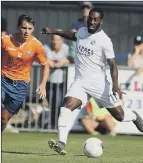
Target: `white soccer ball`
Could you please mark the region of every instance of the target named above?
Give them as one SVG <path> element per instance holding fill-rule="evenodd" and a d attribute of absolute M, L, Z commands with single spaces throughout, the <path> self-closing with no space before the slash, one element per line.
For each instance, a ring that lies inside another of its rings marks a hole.
<path fill-rule="evenodd" d="M 90 138 L 85 141 L 83 145 L 83 150 L 84 154 L 88 157 L 94 157 L 92 158 L 99 157 L 103 154 L 104 143 L 103 145 L 103 143 L 100 139 L 93 137 L 95 138 Z"/>

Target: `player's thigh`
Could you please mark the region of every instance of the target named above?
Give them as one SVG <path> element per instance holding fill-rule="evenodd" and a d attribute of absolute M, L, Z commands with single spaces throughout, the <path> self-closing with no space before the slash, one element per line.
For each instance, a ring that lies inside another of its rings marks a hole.
<path fill-rule="evenodd" d="M 87 94 L 82 87 L 80 83 L 75 81 L 71 86 L 67 92 L 67 94 L 65 96 L 62 106 L 69 108 L 72 110 L 73 110 L 82 105 L 86 105 L 88 99 L 88 95 Z"/>
<path fill-rule="evenodd" d="M 13 114 L 17 114 L 17 113 L 22 106 L 22 105 L 25 100 L 27 92 L 28 84 L 26 82 L 22 81 L 13 81 L 10 79 L 6 77 L 4 77 L 3 80 L 2 85 L 2 89 L 5 95 L 4 98 L 3 103 L 2 103 L 4 108 L 6 108 L 8 112 Z"/>
<path fill-rule="evenodd" d="M 22 105 L 24 101 L 20 101 L 16 99 L 14 99 L 8 95 L 6 96 L 5 97 L 5 98 L 3 102 L 3 108 L 4 108 L 10 113 L 14 115 L 15 114 L 17 114 L 22 107 Z"/>

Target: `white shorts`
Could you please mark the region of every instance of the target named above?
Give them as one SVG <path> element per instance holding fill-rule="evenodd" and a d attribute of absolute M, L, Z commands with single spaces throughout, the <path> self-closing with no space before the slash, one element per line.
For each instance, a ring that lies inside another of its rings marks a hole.
<path fill-rule="evenodd" d="M 90 82 L 86 82 L 78 79 L 74 81 L 68 90 L 66 95 L 64 96 L 67 97 L 74 97 L 82 101 L 82 104 L 83 106 L 86 105 L 90 97 L 93 97 L 100 108 L 104 107 L 107 108 L 111 108 L 116 107 L 120 105 L 121 105 L 121 101 L 118 96 L 116 98 L 113 94 L 112 89 L 109 82 L 108 81 Z"/>

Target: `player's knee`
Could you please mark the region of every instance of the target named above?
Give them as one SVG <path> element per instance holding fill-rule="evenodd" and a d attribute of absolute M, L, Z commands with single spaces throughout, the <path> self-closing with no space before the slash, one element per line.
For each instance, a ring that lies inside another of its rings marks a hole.
<path fill-rule="evenodd" d="M 121 121 L 119 122 L 123 121 L 124 118 L 124 114 L 123 110 L 119 110 L 117 114 L 116 115 L 116 120 Z"/>
<path fill-rule="evenodd" d="M 122 114 L 118 114 L 116 118 L 116 120 L 121 121 L 119 122 L 123 121 L 124 117 L 124 115 Z"/>
<path fill-rule="evenodd" d="M 3 131 L 7 124 L 9 120 L 13 115 L 13 114 L 8 112 L 6 109 L 7 108 L 3 108 L 2 110 L 1 117 L 2 131 Z"/>
<path fill-rule="evenodd" d="M 123 121 L 124 117 L 124 112 L 122 108 L 120 108 L 119 111 L 119 121 Z"/>
<path fill-rule="evenodd" d="M 65 107 L 71 110 L 72 111 L 76 109 L 77 107 L 81 105 L 81 101 L 77 99 L 70 97 L 66 97 L 63 102 L 62 107 Z"/>
<path fill-rule="evenodd" d="M 124 112 L 122 108 L 120 107 L 115 107 L 117 108 L 108 109 L 108 110 L 114 118 L 118 121 L 123 121 L 124 117 Z"/>
<path fill-rule="evenodd" d="M 69 108 L 67 109 L 74 110 L 75 109 L 74 104 L 71 100 L 70 102 L 69 102 L 62 106 L 67 108 Z"/>

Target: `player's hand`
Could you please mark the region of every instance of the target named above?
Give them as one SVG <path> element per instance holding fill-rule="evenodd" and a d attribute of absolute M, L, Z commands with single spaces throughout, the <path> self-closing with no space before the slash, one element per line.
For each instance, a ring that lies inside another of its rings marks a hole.
<path fill-rule="evenodd" d="M 118 98 L 117 97 L 117 93 L 119 97 L 121 99 L 123 99 L 123 94 L 127 94 L 126 93 L 121 91 L 119 87 L 115 87 L 113 86 L 112 92 L 113 90 L 113 95 L 114 95 L 117 100 Z"/>
<path fill-rule="evenodd" d="M 36 91 L 39 96 L 39 99 L 44 99 L 46 96 L 46 88 L 45 84 L 40 84 L 37 88 L 37 90 Z"/>
<path fill-rule="evenodd" d="M 52 32 L 52 30 L 48 27 L 46 27 L 42 29 L 41 34 L 51 34 Z"/>

